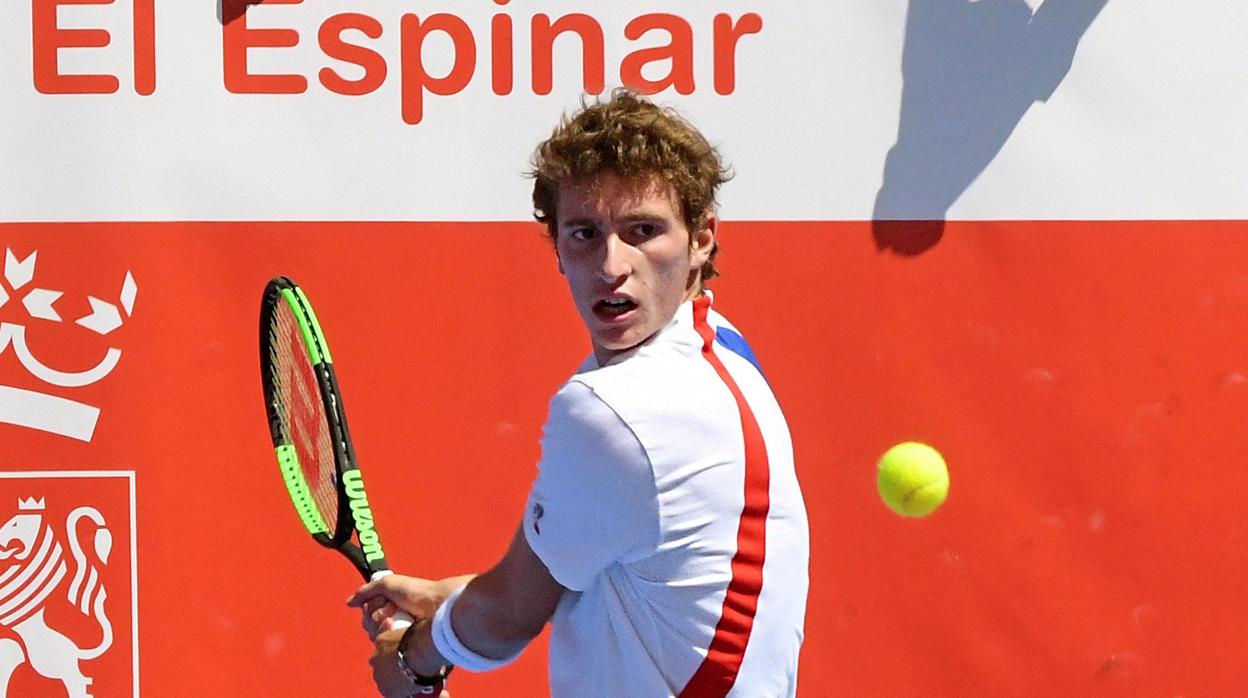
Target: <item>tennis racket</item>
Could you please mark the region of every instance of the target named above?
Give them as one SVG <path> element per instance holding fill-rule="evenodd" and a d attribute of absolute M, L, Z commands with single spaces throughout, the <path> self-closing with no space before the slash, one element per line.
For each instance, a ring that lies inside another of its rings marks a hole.
<path fill-rule="evenodd" d="M 278 464 L 290 498 L 303 525 L 318 544 L 340 552 L 368 582 L 391 574 L 378 535 L 349 433 L 329 348 L 314 312 L 304 292 L 290 278 L 278 277 L 268 283 L 263 296 L 260 318 L 260 358 L 265 405 Z M 396 629 L 411 625 L 412 617 L 401 611 L 391 618 Z"/>

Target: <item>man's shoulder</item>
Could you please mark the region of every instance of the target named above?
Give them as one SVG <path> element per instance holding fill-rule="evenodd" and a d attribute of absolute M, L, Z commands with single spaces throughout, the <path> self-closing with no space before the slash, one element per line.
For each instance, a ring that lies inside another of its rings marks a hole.
<path fill-rule="evenodd" d="M 614 408 L 623 416 L 641 411 L 667 413 L 704 409 L 712 402 L 731 401 L 731 396 L 713 365 L 704 355 L 702 330 L 696 328 L 692 311 L 687 307 L 680 312 L 689 312 L 688 317 L 678 316 L 676 321 L 653 341 L 639 347 L 620 360 L 601 366 L 590 357 L 566 383 L 563 390 L 575 390 L 573 384 Z M 704 320 L 719 345 L 731 352 L 750 354 L 738 330 L 722 315 L 709 308 Z"/>
<path fill-rule="evenodd" d="M 672 430 L 718 433 L 717 425 L 735 423 L 735 419 L 723 419 L 735 415 L 735 407 L 730 394 L 716 377 L 713 369 L 700 358 L 682 360 L 650 356 L 637 356 L 625 361 L 574 376 L 563 390 L 582 399 L 595 399 L 609 407 L 638 437 L 647 448 L 657 439 Z"/>
<path fill-rule="evenodd" d="M 570 379 L 568 383 L 578 383 L 588 387 L 603 397 L 621 392 L 626 393 L 646 392 L 652 395 L 665 394 L 684 389 L 690 383 L 705 378 L 699 375 L 704 362 L 697 356 L 670 350 L 641 351 L 625 360 L 578 373 Z"/>

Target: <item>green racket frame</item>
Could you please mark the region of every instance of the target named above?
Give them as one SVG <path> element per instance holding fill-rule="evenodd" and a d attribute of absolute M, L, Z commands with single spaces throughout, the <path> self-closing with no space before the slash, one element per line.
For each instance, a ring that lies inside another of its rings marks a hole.
<path fill-rule="evenodd" d="M 390 571 L 374 524 L 347 424 L 329 347 L 313 309 L 302 289 L 288 277 L 276 277 L 266 287 L 261 305 L 260 324 L 260 360 L 266 412 L 275 453 L 282 477 L 301 522 L 318 544 L 341 552 L 367 581 Z M 305 480 L 294 445 L 285 442 L 281 427 L 271 356 L 271 328 L 273 315 L 282 303 L 289 307 L 298 324 L 316 376 L 333 443 L 338 511 L 337 521 L 324 521 L 313 501 L 309 483 Z M 353 533 L 357 534 L 359 544 L 353 540 Z"/>

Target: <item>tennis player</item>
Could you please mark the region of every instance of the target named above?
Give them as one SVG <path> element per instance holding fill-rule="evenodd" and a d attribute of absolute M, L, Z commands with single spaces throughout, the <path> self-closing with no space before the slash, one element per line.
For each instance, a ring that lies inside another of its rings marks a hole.
<path fill-rule="evenodd" d="M 488 671 L 508 664 L 550 622 L 549 682 L 555 698 L 739 697 L 766 698 L 795 696 L 808 583 L 808 526 L 785 419 L 746 341 L 714 307 L 706 282 L 716 274 L 717 228 L 715 193 L 728 176 L 717 152 L 686 120 L 626 90 L 566 117 L 536 152 L 533 165 L 535 215 L 546 229 L 594 350 L 551 400 L 538 469 L 521 522 L 507 553 L 482 575 L 434 581 L 396 575 L 362 586 L 348 603 L 361 607 L 377 648 L 371 662 L 377 687 L 384 696 L 410 696 L 417 686 L 435 685 L 452 664 L 468 671 Z M 409 630 L 386 630 L 397 607 L 418 620 Z"/>

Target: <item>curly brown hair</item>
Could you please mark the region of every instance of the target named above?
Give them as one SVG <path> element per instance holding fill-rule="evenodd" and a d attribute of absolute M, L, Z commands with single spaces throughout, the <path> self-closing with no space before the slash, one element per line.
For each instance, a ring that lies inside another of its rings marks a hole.
<path fill-rule="evenodd" d="M 613 91 L 609 99 L 583 105 L 572 117 L 565 114 L 549 138 L 536 148 L 528 175 L 534 179 L 533 200 L 535 218 L 546 225 L 548 235 L 553 242 L 556 236 L 559 187 L 562 183 L 586 179 L 607 171 L 627 180 L 659 175 L 671 186 L 679 202 L 681 214 L 691 235 L 701 229 L 715 208 L 717 188 L 733 176 L 724 165 L 718 152 L 697 129 L 672 109 L 659 107 L 631 90 L 619 88 Z M 699 277 L 704 282 L 718 275 L 714 262 L 719 247 L 717 241 Z"/>

